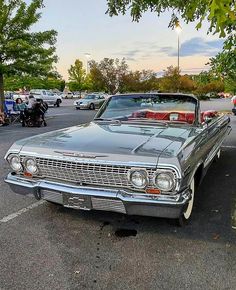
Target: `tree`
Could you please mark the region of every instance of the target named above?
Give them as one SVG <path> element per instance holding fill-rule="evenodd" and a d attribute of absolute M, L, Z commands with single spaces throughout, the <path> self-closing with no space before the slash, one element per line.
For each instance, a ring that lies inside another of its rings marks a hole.
<path fill-rule="evenodd" d="M 207 84 L 198 86 L 195 92 L 196 95 L 200 97 L 205 96 L 207 94 L 211 94 L 212 97 L 217 95 L 219 93 L 224 91 L 224 83 L 222 81 L 218 80 L 214 80 Z"/>
<path fill-rule="evenodd" d="M 16 91 L 24 89 L 28 90 L 41 88 L 44 89 L 50 90 L 51 89 L 57 89 L 61 91 L 63 91 L 65 86 L 65 81 L 60 78 L 50 77 L 41 77 L 21 76 L 12 76 L 8 77 L 5 77 L 4 86 L 6 91 Z"/>
<path fill-rule="evenodd" d="M 120 92 L 146 92 L 155 91 L 159 89 L 159 82 L 156 76 L 156 73 L 151 70 L 143 70 L 141 71 L 131 71 L 127 74 L 125 76 L 123 82 L 123 86 L 120 90 Z"/>
<path fill-rule="evenodd" d="M 99 63 L 98 63 L 93 60 L 92 59 L 89 63 L 90 71 L 90 78 L 92 85 L 92 89 L 95 91 L 106 91 L 106 87 L 102 73 L 100 70 L 99 65 Z"/>
<path fill-rule="evenodd" d="M 3 108 L 4 96 L 4 77 L 7 75 L 16 75 L 23 76 L 21 75 L 43 76 L 48 74 L 52 69 L 52 64 L 58 60 L 55 54 L 55 47 L 57 32 L 53 30 L 41 32 L 31 32 L 30 29 L 33 25 L 39 21 L 41 14 L 39 11 L 43 6 L 43 0 L 33 0 L 28 4 L 22 0 L 0 0 L 0 107 Z"/>
<path fill-rule="evenodd" d="M 211 73 L 214 74 L 220 78 L 226 84 L 226 88 L 230 91 L 235 92 L 236 90 L 236 36 L 234 40 L 230 37 L 226 41 L 222 52 L 218 53 L 215 57 L 211 58 L 209 64 L 211 68 Z"/>
<path fill-rule="evenodd" d="M 78 58 L 73 65 L 72 64 L 70 68 L 68 71 L 69 75 L 69 79 L 71 82 L 71 84 L 69 84 L 70 89 L 74 91 L 79 91 L 80 93 L 83 89 L 84 84 L 86 76 L 86 73 L 84 68 L 83 67 L 83 63 Z"/>
<path fill-rule="evenodd" d="M 166 11 L 172 11 L 172 15 L 169 26 L 174 26 L 178 21 L 178 15 L 187 23 L 197 21 L 198 21 L 196 28 L 199 29 L 203 21 L 207 19 L 210 23 L 209 32 L 216 33 L 220 33 L 220 37 L 224 37 L 235 31 L 236 25 L 235 1 L 231 0 L 211 0 L 213 1 L 205 0 L 200 1 L 198 0 L 185 1 L 173 0 L 169 1 L 165 0 L 127 0 L 123 1 L 117 0 L 107 0 L 108 7 L 107 13 L 111 16 L 120 14 L 124 14 L 129 11 L 134 21 L 139 21 L 143 13 L 147 11 L 151 11 L 159 15 Z"/>
<path fill-rule="evenodd" d="M 195 90 L 196 86 L 195 82 L 187 75 L 182 75 L 184 76 L 180 76 L 179 85 L 179 90 L 182 92 L 191 92 Z"/>
<path fill-rule="evenodd" d="M 124 85 L 124 81 L 125 77 L 128 73 L 128 66 L 124 58 L 120 61 L 121 60 L 117 59 L 104 58 L 100 63 L 98 63 L 94 61 L 90 61 L 90 71 L 91 79 L 95 86 L 101 90 L 103 87 L 106 92 L 107 92 L 111 94 L 115 94 L 117 92 L 121 90 Z"/>
<path fill-rule="evenodd" d="M 169 66 L 164 72 L 164 74 L 160 81 L 160 87 L 162 91 L 175 92 L 176 92 L 179 90 L 180 84 L 180 73 L 178 68 L 177 67 Z"/>

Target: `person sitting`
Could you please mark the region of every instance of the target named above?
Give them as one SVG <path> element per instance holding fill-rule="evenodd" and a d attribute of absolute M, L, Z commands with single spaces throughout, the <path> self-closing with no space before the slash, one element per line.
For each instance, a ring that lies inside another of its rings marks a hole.
<path fill-rule="evenodd" d="M 23 102 L 21 98 L 17 98 L 16 101 L 15 107 L 15 111 L 23 112 L 24 110 L 28 108 L 26 104 L 26 103 Z"/>
<path fill-rule="evenodd" d="M 15 108 L 14 106 L 15 111 L 19 111 L 20 115 L 20 119 L 22 123 L 22 126 L 25 127 L 26 111 L 28 109 L 27 105 L 23 102 L 21 98 L 17 98 L 16 101 Z"/>
<path fill-rule="evenodd" d="M 0 107 L 0 125 L 5 126 L 9 124 L 5 121 L 5 115 L 2 111 Z"/>

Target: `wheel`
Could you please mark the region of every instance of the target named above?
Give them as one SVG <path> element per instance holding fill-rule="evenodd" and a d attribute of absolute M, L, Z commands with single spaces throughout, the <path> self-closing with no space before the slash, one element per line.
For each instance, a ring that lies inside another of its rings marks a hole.
<path fill-rule="evenodd" d="M 90 110 L 94 110 L 95 108 L 95 106 L 92 102 L 89 107 Z"/>
<path fill-rule="evenodd" d="M 77 107 L 76 106 L 76 110 L 79 110 L 81 108 Z"/>
<path fill-rule="evenodd" d="M 45 128 L 47 125 L 46 121 L 43 122 Z"/>
<path fill-rule="evenodd" d="M 190 188 L 192 192 L 191 197 L 186 208 L 183 212 L 181 216 L 177 219 L 176 220 L 176 225 L 181 227 L 188 223 L 191 217 L 192 212 L 193 208 L 195 193 L 195 178 L 193 178 L 190 184 Z"/>
<path fill-rule="evenodd" d="M 60 100 L 57 100 L 56 102 L 56 106 L 59 107 L 60 107 Z"/>

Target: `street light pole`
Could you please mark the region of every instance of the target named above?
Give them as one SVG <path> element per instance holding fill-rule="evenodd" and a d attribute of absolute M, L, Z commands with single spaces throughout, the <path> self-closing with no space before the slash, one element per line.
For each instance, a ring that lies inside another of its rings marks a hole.
<path fill-rule="evenodd" d="M 179 75 L 178 81 L 178 85 L 177 92 L 179 92 L 180 86 L 180 34 L 182 30 L 182 28 L 179 23 L 180 22 L 176 22 L 175 29 L 176 33 L 177 31 L 178 41 L 178 77 Z"/>
<path fill-rule="evenodd" d="M 89 71 L 89 59 L 91 56 L 91 54 L 89 53 L 85 53 L 86 61 L 86 75 L 88 75 Z"/>
<path fill-rule="evenodd" d="M 179 41 L 179 33 L 178 35 L 178 71 L 179 73 L 180 66 L 179 59 L 180 55 L 180 51 L 179 50 L 180 50 Z"/>
<path fill-rule="evenodd" d="M 180 69 L 180 34 L 182 30 L 182 28 L 179 23 L 178 21 L 175 26 L 175 29 L 177 33 L 178 39 L 178 72 Z"/>

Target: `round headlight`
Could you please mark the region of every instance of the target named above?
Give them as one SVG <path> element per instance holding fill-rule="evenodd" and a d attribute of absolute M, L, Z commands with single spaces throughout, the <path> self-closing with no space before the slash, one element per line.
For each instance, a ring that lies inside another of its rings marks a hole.
<path fill-rule="evenodd" d="M 14 156 L 10 157 L 9 163 L 12 169 L 17 172 L 22 171 L 23 169 L 20 159 L 20 157 L 16 155 L 12 155 Z"/>
<path fill-rule="evenodd" d="M 154 183 L 158 189 L 162 190 L 160 191 L 164 191 L 168 192 L 172 190 L 174 190 L 173 189 L 175 185 L 175 179 L 173 174 L 171 173 L 161 172 L 156 174 L 154 179 Z"/>
<path fill-rule="evenodd" d="M 132 184 L 134 187 L 139 188 L 145 188 L 148 184 L 148 179 L 147 174 L 145 170 L 134 170 L 129 172 L 129 180 Z"/>
<path fill-rule="evenodd" d="M 32 174 L 36 174 L 38 172 L 38 168 L 36 162 L 33 158 L 28 158 L 30 159 L 26 159 L 25 162 L 25 167 L 26 171 Z"/>

